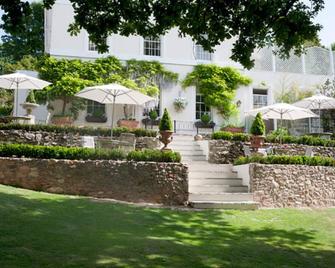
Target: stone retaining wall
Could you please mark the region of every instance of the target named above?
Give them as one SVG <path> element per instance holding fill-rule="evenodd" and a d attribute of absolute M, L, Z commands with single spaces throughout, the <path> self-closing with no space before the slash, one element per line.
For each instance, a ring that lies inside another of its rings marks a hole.
<path fill-rule="evenodd" d="M 249 168 L 250 172 L 250 189 L 254 194 L 255 201 L 259 202 L 262 207 L 328 207 L 335 206 L 335 167 L 314 166 L 292 165 L 274 165 L 250 164 Z"/>
<path fill-rule="evenodd" d="M 80 147 L 82 143 L 82 139 L 80 135 L 69 133 L 70 134 L 62 133 L 51 132 L 41 131 L 36 131 L 14 130 L 0 130 L 0 142 L 2 143 L 6 142 L 7 143 L 21 143 L 37 145 L 44 145 L 48 146 L 50 145 L 54 146 L 56 145 L 63 146 Z"/>
<path fill-rule="evenodd" d="M 233 163 L 235 159 L 241 156 L 244 156 L 243 145 L 250 146 L 250 143 L 240 142 L 236 141 L 214 140 L 209 140 L 209 162 L 213 163 L 226 164 Z M 311 147 L 313 152 L 314 156 L 320 156 L 335 157 L 335 147 L 311 146 L 299 144 L 272 144 L 268 143 L 270 144 L 265 144 L 266 147 L 272 147 L 274 155 L 305 155 L 306 147 Z"/>
<path fill-rule="evenodd" d="M 184 164 L 174 163 L 136 162 L 104 160 L 91 160 L 87 161 L 71 160 L 39 159 L 9 158 L 0 158 L 0 183 L 34 190 L 65 194 L 81 195 L 114 199 L 133 202 L 140 202 L 159 203 L 169 205 L 182 205 L 186 203 L 188 199 L 188 173 L 187 168 Z"/>
<path fill-rule="evenodd" d="M 67 133 L 61 133 L 41 131 L 12 130 L 0 130 L 0 143 L 23 143 L 27 144 L 52 146 L 59 145 L 57 146 L 76 147 L 82 147 L 82 138 L 79 134 Z M 135 148 L 137 149 L 141 149 L 145 148 L 149 149 L 153 149 L 160 148 L 161 144 L 158 138 L 152 137 L 136 137 Z M 123 140 L 119 137 L 115 137 L 113 139 L 121 141 Z M 111 137 L 101 137 L 107 139 L 109 142 Z M 114 148 L 118 148 L 118 144 L 115 144 Z"/>

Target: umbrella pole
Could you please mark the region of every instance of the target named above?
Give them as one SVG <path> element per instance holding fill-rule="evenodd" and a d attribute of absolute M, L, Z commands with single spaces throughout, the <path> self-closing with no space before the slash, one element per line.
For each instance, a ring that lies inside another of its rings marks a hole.
<path fill-rule="evenodd" d="M 114 119 L 115 102 L 116 97 L 117 96 L 113 95 L 113 105 L 112 109 L 111 124 L 111 138 L 113 137 L 113 133 Z"/>
<path fill-rule="evenodd" d="M 18 97 L 19 99 L 18 92 L 18 82 L 16 82 L 16 86 L 15 99 L 15 116 L 18 116 Z"/>
<path fill-rule="evenodd" d="M 320 135 L 321 132 L 321 103 L 319 103 L 319 130 L 318 131 Z"/>
<path fill-rule="evenodd" d="M 283 116 L 283 113 L 281 113 L 280 116 L 280 131 L 282 131 L 282 127 L 283 129 L 282 124 L 283 118 L 282 120 Z M 280 138 L 280 144 L 282 144 L 282 136 L 283 135 L 279 134 Z"/>

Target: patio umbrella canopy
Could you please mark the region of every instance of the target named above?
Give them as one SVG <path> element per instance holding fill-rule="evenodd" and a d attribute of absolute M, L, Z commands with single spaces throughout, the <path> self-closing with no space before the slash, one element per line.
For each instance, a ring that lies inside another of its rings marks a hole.
<path fill-rule="evenodd" d="M 116 83 L 111 84 L 94 86 L 85 88 L 76 94 L 76 96 L 101 103 L 106 104 L 113 104 L 112 112 L 111 135 L 113 137 L 114 113 L 115 104 L 120 104 L 139 105 L 141 106 L 149 102 L 154 101 L 154 98 L 148 96 L 137 91 L 128 88 Z"/>
<path fill-rule="evenodd" d="M 294 106 L 311 109 L 318 110 L 319 110 L 319 132 L 320 134 L 321 124 L 321 120 L 320 116 L 321 114 L 321 110 L 331 109 L 335 109 L 335 98 L 328 97 L 324 95 L 320 94 L 318 94 L 304 99 L 293 104 Z"/>
<path fill-rule="evenodd" d="M 254 116 L 258 115 L 257 114 L 257 113 L 261 113 L 263 118 L 266 119 L 277 119 L 281 120 L 281 126 L 282 124 L 282 120 L 296 120 L 305 118 L 318 117 L 318 115 L 317 115 L 308 109 L 302 108 L 288 104 L 284 103 L 277 103 L 275 104 L 256 109 L 247 112 L 247 114 Z"/>
<path fill-rule="evenodd" d="M 15 90 L 16 101 L 15 106 L 15 114 L 17 117 L 18 109 L 18 90 L 23 89 L 30 90 L 28 89 L 41 90 L 45 87 L 51 84 L 51 83 L 25 74 L 19 73 L 13 73 L 11 74 L 1 75 L 0 78 L 0 88 L 9 89 Z"/>

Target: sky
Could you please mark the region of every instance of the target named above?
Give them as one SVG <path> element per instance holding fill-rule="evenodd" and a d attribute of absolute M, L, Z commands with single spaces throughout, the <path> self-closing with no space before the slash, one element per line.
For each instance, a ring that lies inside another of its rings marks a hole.
<path fill-rule="evenodd" d="M 329 46 L 330 44 L 335 42 L 335 0 L 325 0 L 325 7 L 318 15 L 315 21 L 322 25 L 323 29 L 320 31 L 319 36 L 321 40 L 321 43 L 326 46 Z"/>
<path fill-rule="evenodd" d="M 335 0 L 324 0 L 325 2 L 325 8 L 320 12 L 315 20 L 315 21 L 323 26 L 323 29 L 320 31 L 319 36 L 321 40 L 321 43 L 326 46 L 329 46 L 330 44 L 335 42 Z M 0 9 L 0 17 L 3 13 Z M 0 37 L 3 33 L 3 31 L 0 31 Z M 309 2 L 308 0 L 304 0 L 305 2 Z M 30 3 L 33 0 L 29 0 Z"/>

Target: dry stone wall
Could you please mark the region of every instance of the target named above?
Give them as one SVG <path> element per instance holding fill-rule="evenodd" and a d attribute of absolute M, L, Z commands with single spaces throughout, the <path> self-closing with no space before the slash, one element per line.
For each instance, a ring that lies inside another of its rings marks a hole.
<path fill-rule="evenodd" d="M 79 134 L 67 133 L 61 133 L 41 131 L 12 130 L 0 130 L 0 143 L 21 143 L 37 145 L 55 146 L 78 147 L 82 147 L 82 138 Z M 161 144 L 158 138 L 154 137 L 136 137 L 135 142 L 135 149 L 154 149 L 159 148 Z M 113 137 L 114 140 L 119 141 L 112 145 L 105 144 L 107 148 L 119 148 L 120 143 L 122 143 L 125 141 L 120 137 Z M 101 140 L 106 140 L 110 143 L 111 140 L 110 137 L 101 137 Z"/>
<path fill-rule="evenodd" d="M 159 203 L 169 205 L 182 205 L 186 203 L 188 199 L 188 171 L 185 165 L 178 163 L 133 162 L 132 161 L 92 160 L 87 161 L 71 160 L 39 159 L 11 158 L 0 158 L 0 183 L 29 189 L 54 193 L 80 195 L 104 198 L 109 198 L 133 202 L 140 202 Z"/>
<path fill-rule="evenodd" d="M 291 165 L 276 165 L 250 164 L 250 189 L 254 194 L 254 200 L 260 203 L 261 207 L 328 207 L 335 206 L 335 167 L 315 166 Z"/>
<path fill-rule="evenodd" d="M 240 142 L 236 141 L 214 140 L 209 140 L 209 162 L 214 163 L 223 164 L 227 164 L 234 163 L 234 160 L 240 157 L 240 156 L 244 156 L 243 145 L 250 146 L 250 143 Z M 306 149 L 307 147 L 311 147 L 314 156 L 318 156 L 335 157 L 335 147 L 311 146 L 299 144 L 271 144 L 269 143 L 264 145 L 267 147 L 272 147 L 274 155 L 305 155 Z"/>

